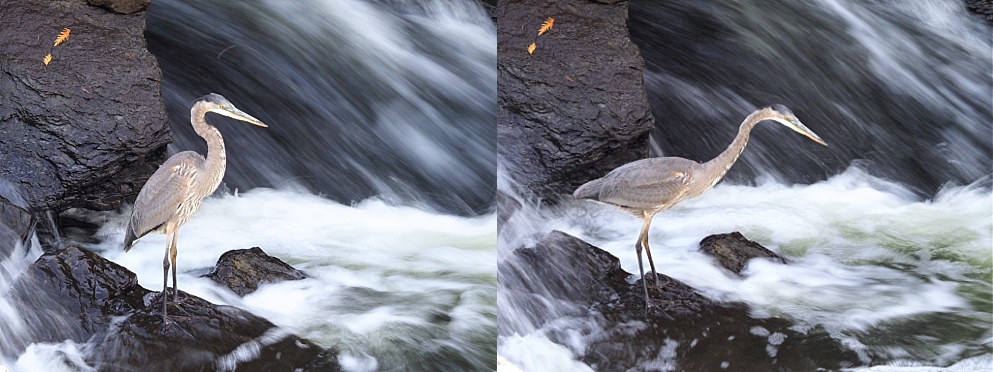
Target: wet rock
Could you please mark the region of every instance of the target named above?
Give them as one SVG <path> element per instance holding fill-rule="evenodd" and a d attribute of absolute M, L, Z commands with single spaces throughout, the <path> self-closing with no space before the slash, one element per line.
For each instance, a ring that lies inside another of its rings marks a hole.
<path fill-rule="evenodd" d="M 303 271 L 296 269 L 277 258 L 270 256 L 258 247 L 248 249 L 232 250 L 222 254 L 212 272 L 202 276 L 208 278 L 230 289 L 241 296 L 246 295 L 256 290 L 261 283 L 275 283 L 290 280 L 300 280 L 308 277 Z"/>
<path fill-rule="evenodd" d="M 496 12 L 497 0 L 482 0 L 482 4 L 487 13 L 491 19 L 495 23 L 497 20 L 496 16 Z"/>
<path fill-rule="evenodd" d="M 787 262 L 786 258 L 778 254 L 767 249 L 761 245 L 746 238 L 738 232 L 711 235 L 703 239 L 700 243 L 700 251 L 715 258 L 719 265 L 739 275 L 742 269 L 746 266 L 749 261 L 754 258 L 763 258 L 785 264 Z"/>
<path fill-rule="evenodd" d="M 4 197 L 0 195 L 0 262 L 10 256 L 17 244 L 27 245 L 35 222 L 34 216 L 27 210 Z"/>
<path fill-rule="evenodd" d="M 969 11 L 973 13 L 981 16 L 988 22 L 993 22 L 993 0 L 965 0 L 966 7 Z"/>
<path fill-rule="evenodd" d="M 498 102 L 498 153 L 500 161 L 523 188 L 543 197 L 570 193 L 582 183 L 602 176 L 617 166 L 646 157 L 648 134 L 654 124 L 642 79 L 643 62 L 638 49 L 629 39 L 627 27 L 627 1 L 610 5 L 584 0 L 545 0 L 535 1 L 510 0 L 497 2 L 498 62 L 497 98 Z M 536 33 L 548 17 L 554 18 L 553 29 L 540 36 Z M 533 42 L 536 47 L 533 53 L 526 51 Z"/>
<path fill-rule="evenodd" d="M 125 14 L 130 14 L 146 10 L 151 0 L 86 0 L 91 5 L 103 7 L 118 13 Z"/>
<path fill-rule="evenodd" d="M 114 14 L 102 8 L 89 5 L 83 0 L 25 0 L 0 2 L 0 38 L 4 44 L 4 62 L 0 64 L 0 90 L 3 94 L 3 103 L 0 108 L 0 177 L 17 185 L 31 209 L 61 211 L 71 207 L 105 210 L 117 208 L 125 197 L 136 195 L 145 181 L 163 160 L 169 138 L 169 129 L 164 105 L 160 95 L 162 76 L 155 59 L 146 49 L 144 37 L 145 16 L 143 12 L 127 15 Z M 69 39 L 53 48 L 54 39 L 65 28 L 71 28 Z M 50 52 L 52 59 L 47 66 L 41 59 Z"/>
<path fill-rule="evenodd" d="M 617 258 L 572 236 L 557 231 L 551 233 L 532 248 L 519 249 L 499 266 L 501 289 L 508 288 L 516 293 L 501 296 L 507 304 L 526 310 L 533 320 L 554 319 L 564 315 L 591 316 L 605 331 L 592 336 L 582 360 L 597 370 L 648 370 L 658 368 L 659 363 L 670 363 L 682 370 L 815 370 L 819 368 L 834 370 L 858 364 L 857 355 L 832 338 L 821 328 L 801 330 L 788 320 L 774 317 L 757 319 L 749 316 L 748 305 L 740 303 L 715 301 L 697 293 L 691 286 L 660 274 L 660 287 L 655 287 L 653 274 L 647 274 L 652 309 L 646 316 L 641 282 L 627 283 L 630 274 L 621 269 Z M 548 306 L 549 299 L 569 302 L 564 306 L 560 303 Z M 550 336 L 555 341 L 554 331 Z"/>
<path fill-rule="evenodd" d="M 134 273 L 93 253 L 73 246 L 58 251 L 44 254 L 17 279 L 11 289 L 10 296 L 16 308 L 32 310 L 21 325 L 30 331 L 31 339 L 3 337 L 3 350 L 21 350 L 32 342 L 61 342 L 67 339 L 88 343 L 85 355 L 88 364 L 100 370 L 232 370 L 236 367 L 243 370 L 341 370 L 336 361 L 336 351 L 322 348 L 276 327 L 268 321 L 238 308 L 214 304 L 180 291 L 178 303 L 168 303 L 170 323 L 162 327 L 160 295 L 139 286 Z"/>
<path fill-rule="evenodd" d="M 615 295 L 611 285 L 617 280 L 623 281 L 627 274 L 621 270 L 619 259 L 572 236 L 559 231 L 554 231 L 531 248 L 518 249 L 514 253 L 514 261 L 499 266 L 498 280 L 503 283 L 509 283 L 508 287 L 532 293 L 537 293 L 573 302 L 590 303 L 600 298 L 609 298 Z"/>
<path fill-rule="evenodd" d="M 497 228 L 501 230 L 508 220 L 522 208 L 522 203 L 514 197 L 498 189 L 496 192 L 497 218 Z"/>

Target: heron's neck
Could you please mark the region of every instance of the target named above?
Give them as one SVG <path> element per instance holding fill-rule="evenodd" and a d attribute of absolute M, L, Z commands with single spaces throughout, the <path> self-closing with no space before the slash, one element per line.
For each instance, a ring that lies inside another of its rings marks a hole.
<path fill-rule="evenodd" d="M 758 111 L 747 117 L 741 124 L 737 135 L 727 149 L 715 158 L 705 163 L 705 165 L 710 174 L 714 174 L 717 178 L 712 182 L 715 183 L 723 177 L 740 156 L 744 150 L 749 138 L 750 133 L 756 124 L 763 120 L 760 116 Z"/>
<path fill-rule="evenodd" d="M 218 185 L 223 177 L 226 166 L 226 153 L 223 139 L 219 130 L 205 121 L 205 112 L 197 107 L 194 107 L 191 114 L 193 127 L 197 134 L 203 138 L 207 143 L 208 147 L 204 167 L 209 170 L 206 174 L 213 178 L 210 183 Z"/>

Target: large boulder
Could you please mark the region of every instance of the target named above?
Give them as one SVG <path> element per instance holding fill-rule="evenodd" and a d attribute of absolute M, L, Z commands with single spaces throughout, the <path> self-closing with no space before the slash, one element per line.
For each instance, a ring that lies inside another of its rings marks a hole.
<path fill-rule="evenodd" d="M 46 253 L 20 275 L 11 287 L 10 298 L 13 307 L 28 310 L 16 326 L 30 331 L 31 339 L 3 335 L 0 339 L 1 350 L 22 350 L 30 342 L 61 342 L 67 339 L 87 343 L 86 362 L 103 370 L 141 370 L 145 371 L 212 370 L 306 370 L 339 371 L 335 350 L 327 350 L 276 327 L 271 323 L 246 311 L 230 306 L 215 305 L 197 297 L 180 291 L 178 303 L 169 302 L 169 322 L 165 327 L 162 322 L 160 294 L 139 286 L 134 273 L 91 252 L 73 246 L 60 250 Z"/>
<path fill-rule="evenodd" d="M 165 108 L 160 95 L 162 76 L 155 59 L 147 50 L 144 38 L 145 12 L 121 15 L 99 7 L 88 5 L 86 0 L 20 0 L 0 2 L 0 38 L 3 42 L 5 56 L 0 68 L 0 178 L 5 179 L 18 186 L 31 209 L 60 211 L 72 207 L 106 210 L 117 208 L 125 197 L 137 194 L 144 182 L 162 161 L 170 138 Z M 63 28 L 70 28 L 69 38 L 58 46 L 52 46 Z M 46 65 L 42 59 L 50 53 L 52 60 Z"/>
<path fill-rule="evenodd" d="M 532 247 L 516 249 L 498 268 L 501 291 L 508 290 L 502 306 L 512 306 L 536 325 L 564 315 L 589 316 L 605 331 L 596 333 L 582 354 L 583 361 L 597 370 L 647 370 L 657 368 L 660 362 L 672 363 L 682 370 L 816 370 L 820 368 L 834 370 L 859 364 L 857 355 L 819 328 L 798 327 L 790 321 L 782 318 L 751 318 L 747 304 L 710 300 L 684 283 L 664 275 L 659 275 L 660 286 L 655 288 L 653 275 L 648 273 L 649 295 L 654 306 L 646 315 L 641 280 L 628 283 L 629 273 L 621 269 L 617 258 L 600 249 L 562 232 L 554 231 Z M 505 328 L 512 325 L 512 319 L 504 319 L 497 322 Z M 511 329 L 501 329 L 501 334 L 511 333 Z M 555 332 L 548 334 L 555 340 Z"/>
<path fill-rule="evenodd" d="M 259 246 L 248 249 L 233 250 L 223 253 L 214 268 L 211 272 L 202 276 L 212 280 L 230 289 L 238 295 L 243 296 L 255 291 L 261 283 L 275 283 L 290 280 L 300 280 L 308 277 L 306 273 L 287 264 L 278 258 L 268 255 Z"/>
<path fill-rule="evenodd" d="M 577 187 L 588 180 L 600 177 L 617 166 L 648 156 L 647 139 L 654 122 L 643 85 L 642 73 L 643 63 L 638 48 L 630 41 L 626 24 L 628 3 L 605 4 L 584 0 L 506 0 L 497 3 L 498 33 L 497 91 L 498 107 L 498 155 L 501 163 L 521 187 L 543 197 L 571 193 Z M 539 29 L 548 17 L 555 19 L 552 28 L 539 37 Z M 533 42 L 536 46 L 533 52 L 527 51 Z"/>
<path fill-rule="evenodd" d="M 787 263 L 786 258 L 776 253 L 769 250 L 758 243 L 747 239 L 738 231 L 732 233 L 711 235 L 703 239 L 700 243 L 700 251 L 715 258 L 718 264 L 728 270 L 736 274 L 740 274 L 749 261 L 754 258 L 762 258 L 783 264 Z"/>

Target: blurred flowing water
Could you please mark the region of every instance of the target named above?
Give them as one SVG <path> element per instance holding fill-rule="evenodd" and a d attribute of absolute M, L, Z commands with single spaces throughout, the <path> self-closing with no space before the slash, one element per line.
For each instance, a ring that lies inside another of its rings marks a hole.
<path fill-rule="evenodd" d="M 495 179 L 496 69 L 495 26 L 479 4 L 471 1 L 451 0 L 368 1 L 347 0 L 273 1 L 162 1 L 150 7 L 146 37 L 164 72 L 163 93 L 174 129 L 175 148 L 205 150 L 205 145 L 188 124 L 190 102 L 212 90 L 230 99 L 236 105 L 271 126 L 265 130 L 250 130 L 238 125 L 222 131 L 229 149 L 226 183 L 230 188 L 246 189 L 261 186 L 295 186 L 346 204 L 375 196 L 403 204 L 417 203 L 450 213 L 467 215 L 491 212 Z"/>
<path fill-rule="evenodd" d="M 645 59 L 645 80 L 658 128 L 652 135 L 653 156 L 677 156 L 708 161 L 726 148 L 744 117 L 755 108 L 782 102 L 830 145 L 824 148 L 778 125 L 760 124 L 753 132 L 747 149 L 721 185 L 656 217 L 649 235 L 659 271 L 691 285 L 712 299 L 747 302 L 755 317 L 782 317 L 794 321 L 798 330 L 820 327 L 857 356 L 862 365 L 851 369 L 881 371 L 993 370 L 993 87 L 993 42 L 990 25 L 967 13 L 960 1 L 869 2 L 846 0 L 807 2 L 775 2 L 740 0 L 710 2 L 678 1 L 631 1 L 629 28 Z M 589 345 L 609 337 L 606 320 L 593 311 L 544 296 L 507 290 L 498 287 L 499 353 L 524 370 L 561 371 L 593 370 L 583 361 Z M 568 202 L 552 207 L 519 195 L 525 205 L 499 228 L 498 265 L 513 265 L 512 250 L 531 245 L 553 230 L 562 230 L 615 254 L 627 272 L 639 272 L 633 247 L 641 222 L 609 206 L 588 202 Z M 696 249 L 706 235 L 736 231 L 793 260 L 789 266 L 753 261 L 741 277 L 726 274 Z M 639 370 L 681 370 L 674 353 L 679 344 L 674 342 L 658 351 L 658 358 L 635 362 Z M 557 314 L 536 323 L 529 309 L 513 306 L 529 301 L 552 306 Z M 513 196 L 513 173 L 500 168 L 497 188 Z M 768 339 L 772 359 L 800 358 L 775 351 L 777 340 Z M 729 360 L 727 370 L 749 370 L 747 361 Z M 642 347 L 634 338 L 627 347 Z"/>
<path fill-rule="evenodd" d="M 163 89 L 175 141 L 169 152 L 207 149 L 189 125 L 190 102 L 213 91 L 269 125 L 266 129 L 245 126 L 216 115 L 206 118 L 220 129 L 227 143 L 228 169 L 219 193 L 205 200 L 198 214 L 182 230 L 178 262 L 180 288 L 210 301 L 244 308 L 302 337 L 341 351 L 340 362 L 349 371 L 406 370 L 490 370 L 496 361 L 496 219 L 494 214 L 496 50 L 495 25 L 478 2 L 455 0 L 393 0 L 223 1 L 155 0 L 148 10 L 146 38 L 164 73 Z M 100 213 L 72 211 L 54 220 L 77 219 L 97 224 L 96 230 L 64 233 L 60 240 L 79 244 L 136 272 L 142 287 L 158 290 L 164 235 L 147 235 L 127 255 L 120 249 L 130 208 L 119 211 Z M 29 343 L 27 349 L 9 347 L 31 341 L 36 334 L 16 327 L 26 310 L 10 308 L 0 295 L 0 364 L 16 371 L 93 370 L 84 362 L 90 345 L 85 340 Z M 264 286 L 243 299 L 199 276 L 209 271 L 223 251 L 256 246 L 310 274 L 312 279 Z M 19 247 L 16 258 L 0 264 L 0 286 L 5 290 L 13 277 L 42 253 L 36 239 L 33 247 Z"/>

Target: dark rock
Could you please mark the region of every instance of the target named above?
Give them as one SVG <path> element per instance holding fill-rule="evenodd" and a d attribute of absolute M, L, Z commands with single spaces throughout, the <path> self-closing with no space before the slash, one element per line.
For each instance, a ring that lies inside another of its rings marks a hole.
<path fill-rule="evenodd" d="M 268 255 L 258 247 L 248 249 L 232 250 L 222 254 L 212 272 L 202 276 L 229 288 L 241 296 L 248 294 L 258 289 L 259 284 L 280 282 L 288 280 L 300 280 L 308 277 L 303 271 L 296 269 L 277 258 Z"/>
<path fill-rule="evenodd" d="M 521 209 L 522 203 L 514 197 L 500 190 L 496 190 L 497 220 L 497 226 L 500 230 L 510 218 Z"/>
<path fill-rule="evenodd" d="M 617 279 L 623 280 L 628 274 L 621 270 L 619 260 L 608 253 L 570 235 L 559 231 L 553 231 L 531 248 L 518 249 L 514 253 L 514 262 L 501 265 L 498 274 L 498 281 L 514 281 L 507 287 L 545 295 L 568 301 L 589 303 L 603 297 L 611 297 L 614 293 L 610 285 Z M 618 279 L 617 274 L 622 274 Z"/>
<path fill-rule="evenodd" d="M 498 21 L 497 20 L 496 15 L 497 0 L 482 0 L 482 4 L 487 13 L 494 22 Z"/>
<path fill-rule="evenodd" d="M 626 279 L 632 275 L 621 269 L 619 260 L 611 254 L 563 232 L 554 231 L 531 248 L 515 250 L 513 257 L 501 264 L 498 270 L 498 279 L 505 287 L 576 303 L 581 303 L 583 308 L 593 307 L 614 317 L 629 319 L 642 319 L 646 316 L 641 283 L 629 284 Z M 650 294 L 654 306 L 649 317 L 664 323 L 669 316 L 683 319 L 696 317 L 701 308 L 715 305 L 711 301 L 699 295 L 690 286 L 664 275 L 659 275 L 660 288 L 654 288 L 654 279 L 649 280 Z"/>
<path fill-rule="evenodd" d="M 11 201 L 0 195 L 0 261 L 6 260 L 14 250 L 17 243 L 24 245 L 29 244 L 30 235 L 35 223 L 35 218 L 28 210 L 20 206 L 16 205 Z"/>
<path fill-rule="evenodd" d="M 765 258 L 777 262 L 785 264 L 787 262 L 786 258 L 778 254 L 767 249 L 761 245 L 753 241 L 746 239 L 743 235 L 738 232 L 726 234 L 719 234 L 711 235 L 703 239 L 700 243 L 700 251 L 715 258 L 719 265 L 739 275 L 750 259 L 757 258 Z"/>
<path fill-rule="evenodd" d="M 534 1 L 508 0 L 497 3 L 498 33 L 498 76 L 497 89 L 498 111 L 498 154 L 501 162 L 521 187 L 543 197 L 559 194 L 569 194 L 582 183 L 602 176 L 617 166 L 648 156 L 647 139 L 654 122 L 643 85 L 642 73 L 643 63 L 637 47 L 630 41 L 626 26 L 628 2 L 606 5 L 586 0 L 548 0 Z M 542 36 L 537 35 L 539 27 L 549 17 L 554 18 L 554 27 Z M 537 48 L 530 55 L 526 48 L 534 42 Z"/>
<path fill-rule="evenodd" d="M 24 318 L 25 327 L 30 330 L 31 339 L 0 338 L 4 350 L 22 350 L 31 342 L 61 342 L 67 339 L 87 343 L 86 362 L 100 370 L 233 370 L 235 366 L 244 370 L 341 370 L 336 361 L 336 350 L 327 350 L 278 328 L 266 320 L 238 308 L 213 304 L 180 291 L 179 303 L 170 303 L 168 311 L 171 323 L 162 327 L 160 295 L 139 286 L 134 273 L 93 253 L 73 246 L 58 251 L 44 254 L 15 281 L 10 292 L 13 305 L 20 309 L 32 309 Z"/>
<path fill-rule="evenodd" d="M 983 16 L 987 22 L 993 22 L 993 0 L 965 0 L 966 8 L 971 12 L 975 14 Z"/>
<path fill-rule="evenodd" d="M 162 76 L 155 59 L 146 49 L 143 34 L 145 23 L 144 13 L 121 15 L 88 5 L 82 0 L 26 0 L 0 2 L 0 40 L 4 41 L 4 59 L 0 64 L 0 91 L 4 94 L 0 109 L 0 178 L 8 180 L 19 188 L 31 209 L 61 211 L 71 207 L 105 210 L 117 208 L 124 197 L 137 194 L 144 182 L 163 160 L 169 138 L 169 131 L 164 105 L 160 95 Z M 56 47 L 52 46 L 57 35 L 66 27 L 71 28 L 69 39 Z M 47 67 L 41 59 L 50 52 L 53 58 Z"/>
<path fill-rule="evenodd" d="M 620 268 L 617 258 L 572 236 L 555 231 L 531 248 L 519 248 L 498 267 L 501 287 L 516 293 L 500 296 L 504 301 L 500 306 L 511 305 L 534 320 L 554 319 L 566 315 L 581 316 L 590 315 L 589 310 L 597 310 L 591 315 L 603 328 L 583 353 L 583 361 L 597 370 L 644 370 L 657 368 L 660 357 L 669 360 L 683 370 L 723 370 L 722 363 L 729 362 L 732 370 L 815 370 L 819 368 L 834 370 L 860 363 L 855 353 L 846 349 L 822 329 L 816 328 L 801 332 L 794 330 L 792 322 L 779 318 L 751 319 L 747 305 L 740 303 L 717 302 L 699 294 L 688 285 L 660 274 L 661 287 L 655 288 L 652 274 L 647 274 L 653 310 L 646 316 L 641 282 L 627 283 L 628 273 Z M 632 326 L 632 321 L 644 322 L 645 326 Z M 566 306 L 548 299 L 566 301 Z M 556 333 L 548 335 L 556 342 Z M 638 363 L 657 363 L 649 366 Z"/>
<path fill-rule="evenodd" d="M 86 0 L 91 5 L 98 6 L 106 8 L 118 13 L 125 14 L 130 14 L 145 10 L 149 5 L 151 0 Z"/>

